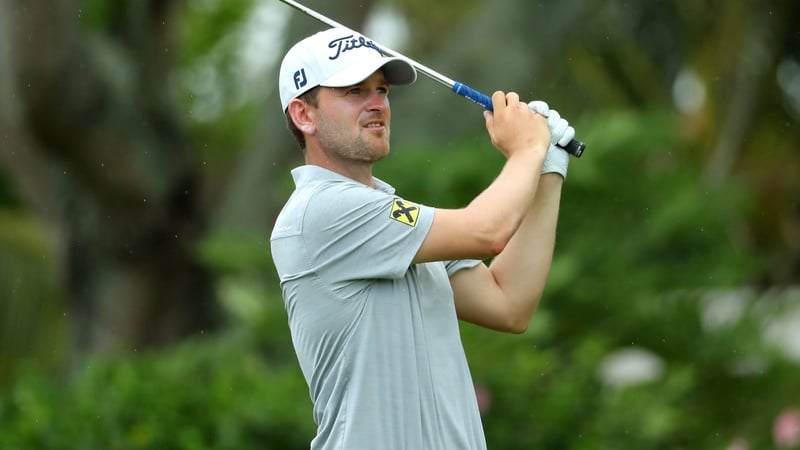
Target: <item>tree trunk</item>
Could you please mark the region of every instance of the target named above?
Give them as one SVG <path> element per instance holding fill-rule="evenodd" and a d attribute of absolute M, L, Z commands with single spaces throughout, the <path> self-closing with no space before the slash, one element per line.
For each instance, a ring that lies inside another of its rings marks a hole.
<path fill-rule="evenodd" d="M 1 0 L 0 5 L 0 40 L 9 43 L 0 53 L 3 78 L 0 82 L 0 130 L 5 137 L 1 154 L 22 195 L 49 223 L 60 253 L 76 353 L 139 349 L 167 344 L 185 336 L 214 326 L 217 322 L 211 277 L 195 258 L 195 248 L 207 221 L 200 196 L 200 180 L 189 156 L 186 138 L 171 104 L 168 77 L 171 67 L 174 1 L 122 1 L 106 8 L 109 17 L 102 30 L 80 29 L 81 10 L 74 0 Z"/>

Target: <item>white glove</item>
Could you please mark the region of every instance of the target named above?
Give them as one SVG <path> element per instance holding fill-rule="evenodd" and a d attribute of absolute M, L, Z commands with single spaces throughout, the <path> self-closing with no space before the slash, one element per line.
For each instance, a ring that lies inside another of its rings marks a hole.
<path fill-rule="evenodd" d="M 533 101 L 527 104 L 532 111 L 540 114 L 548 119 L 548 126 L 551 136 L 551 143 L 541 170 L 541 174 L 548 173 L 560 173 L 565 179 L 569 160 L 569 154 L 564 150 L 555 145 L 566 145 L 574 138 L 575 132 L 574 128 L 570 126 L 566 120 L 561 118 L 559 113 L 555 110 L 551 110 L 545 102 L 541 101 Z"/>

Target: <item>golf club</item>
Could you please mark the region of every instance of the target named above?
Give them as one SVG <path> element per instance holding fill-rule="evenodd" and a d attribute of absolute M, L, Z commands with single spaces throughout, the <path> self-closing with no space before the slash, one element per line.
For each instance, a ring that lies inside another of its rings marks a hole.
<path fill-rule="evenodd" d="M 375 44 L 383 54 L 394 57 L 402 57 L 409 61 L 416 70 L 421 73 L 449 88 L 454 92 L 468 99 L 490 111 L 493 111 L 493 105 L 490 97 L 460 82 L 451 79 L 408 57 L 376 43 Z M 279 0 L 282 2 L 331 27 L 351 29 L 293 0 Z M 586 148 L 583 142 L 573 139 L 566 146 L 558 146 L 576 157 L 580 157 Z"/>

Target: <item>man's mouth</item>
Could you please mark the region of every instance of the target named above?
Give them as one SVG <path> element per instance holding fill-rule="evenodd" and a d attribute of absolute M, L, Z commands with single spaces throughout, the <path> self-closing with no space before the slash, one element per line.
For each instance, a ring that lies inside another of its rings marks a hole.
<path fill-rule="evenodd" d="M 370 121 L 372 122 L 369 122 L 363 127 L 368 128 L 383 128 L 385 125 L 383 121 Z"/>

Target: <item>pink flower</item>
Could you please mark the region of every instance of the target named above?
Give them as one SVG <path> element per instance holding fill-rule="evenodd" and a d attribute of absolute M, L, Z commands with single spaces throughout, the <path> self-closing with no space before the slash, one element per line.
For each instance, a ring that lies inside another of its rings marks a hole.
<path fill-rule="evenodd" d="M 491 405 L 491 393 L 489 389 L 484 385 L 476 385 L 475 389 L 479 410 L 482 415 L 486 414 L 489 410 Z"/>
<path fill-rule="evenodd" d="M 779 448 L 792 448 L 800 445 L 800 410 L 794 408 L 790 408 L 782 411 L 776 418 L 773 427 L 773 438 L 775 445 Z"/>

